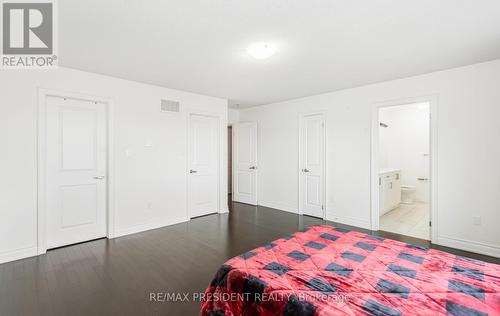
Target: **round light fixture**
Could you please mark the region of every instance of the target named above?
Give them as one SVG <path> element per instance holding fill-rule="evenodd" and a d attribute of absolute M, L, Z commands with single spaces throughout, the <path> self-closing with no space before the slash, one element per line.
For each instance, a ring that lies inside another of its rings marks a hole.
<path fill-rule="evenodd" d="M 261 59 L 266 59 L 272 56 L 276 51 L 276 50 L 270 43 L 264 42 L 259 42 L 253 44 L 249 46 L 247 50 L 250 55 L 256 59 L 263 60 Z"/>

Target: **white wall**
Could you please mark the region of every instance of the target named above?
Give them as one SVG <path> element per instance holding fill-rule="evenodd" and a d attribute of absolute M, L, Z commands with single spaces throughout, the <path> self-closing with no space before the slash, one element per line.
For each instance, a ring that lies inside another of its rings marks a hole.
<path fill-rule="evenodd" d="M 113 100 L 114 108 L 115 218 L 115 232 L 117 236 L 180 222 L 187 220 L 186 194 L 187 110 L 198 110 L 218 114 L 224 118 L 221 124 L 222 142 L 221 157 L 226 157 L 227 109 L 227 100 L 178 91 L 64 68 L 56 70 L 40 71 L 0 71 L 0 262 L 16 259 L 35 254 L 37 242 L 37 105 L 37 87 L 107 97 Z M 221 211 L 227 211 L 227 160 L 223 159 L 220 166 L 221 174 Z M 162 98 L 177 100 L 181 103 L 181 113 L 160 113 L 160 102 Z M 146 142 L 152 142 L 153 148 L 145 148 Z M 130 150 L 131 157 L 125 155 L 125 150 Z M 151 202 L 152 208 L 146 207 Z"/>
<path fill-rule="evenodd" d="M 416 180 L 419 178 L 429 178 L 430 152 L 430 112 L 429 103 L 418 103 L 405 105 L 379 108 L 379 121 L 388 125 L 388 127 L 379 127 L 379 164 L 381 168 L 393 168 L 401 170 L 401 184 L 414 186 L 416 189 L 414 196 L 417 201 L 429 203 L 429 181 Z"/>
<path fill-rule="evenodd" d="M 493 255 L 500 256 L 500 231 L 497 226 L 500 221 L 500 148 L 499 144 L 500 134 L 500 88 L 500 60 L 491 62 L 325 94 L 247 109 L 240 111 L 240 121 L 258 121 L 259 131 L 259 204 L 266 205 L 296 212 L 298 201 L 298 114 L 321 110 L 325 111 L 327 118 L 327 219 L 366 228 L 370 228 L 370 205 L 371 123 L 372 107 L 374 103 L 431 95 L 437 96 L 438 148 L 437 208 L 438 212 L 438 232 L 437 243 Z M 474 226 L 471 218 L 481 216 L 482 226 Z"/>
<path fill-rule="evenodd" d="M 228 108 L 228 124 L 231 124 L 239 122 L 239 110 L 231 108 Z"/>
<path fill-rule="evenodd" d="M 229 135 L 228 140 L 228 192 L 232 194 L 232 176 L 231 172 L 232 168 L 232 135 Z M 239 110 L 237 109 L 232 108 L 228 108 L 228 124 L 231 125 L 235 123 L 239 122 Z M 230 132 L 233 129 L 229 129 Z"/>

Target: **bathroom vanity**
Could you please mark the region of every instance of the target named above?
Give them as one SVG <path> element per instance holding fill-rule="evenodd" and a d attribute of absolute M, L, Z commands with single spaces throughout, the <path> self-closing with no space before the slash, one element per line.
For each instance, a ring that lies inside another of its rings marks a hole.
<path fill-rule="evenodd" d="M 381 216 L 395 208 L 401 203 L 401 170 L 398 169 L 382 168 L 379 171 L 379 192 L 380 212 L 380 216 Z"/>

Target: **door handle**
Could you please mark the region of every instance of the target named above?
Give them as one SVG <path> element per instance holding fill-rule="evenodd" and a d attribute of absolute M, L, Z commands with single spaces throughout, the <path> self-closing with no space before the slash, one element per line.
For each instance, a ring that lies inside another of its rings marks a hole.
<path fill-rule="evenodd" d="M 257 169 L 256 166 L 253 166 L 248 168 L 251 170 L 253 170 Z"/>
<path fill-rule="evenodd" d="M 301 172 L 307 173 L 311 171 L 305 168 L 301 170 L 303 171 Z"/>
<path fill-rule="evenodd" d="M 93 179 L 100 180 L 104 179 L 106 177 L 104 176 L 96 176 L 94 177 L 93 178 Z"/>
<path fill-rule="evenodd" d="M 191 168 L 190 172 L 191 174 L 196 173 L 198 172 L 196 170 L 192 170 Z"/>

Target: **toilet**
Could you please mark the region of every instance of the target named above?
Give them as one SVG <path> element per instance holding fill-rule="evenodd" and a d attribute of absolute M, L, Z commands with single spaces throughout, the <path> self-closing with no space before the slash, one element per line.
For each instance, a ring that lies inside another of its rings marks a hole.
<path fill-rule="evenodd" d="M 404 204 L 413 204 L 414 202 L 414 196 L 416 189 L 416 187 L 411 185 L 401 185 L 401 203 Z"/>

